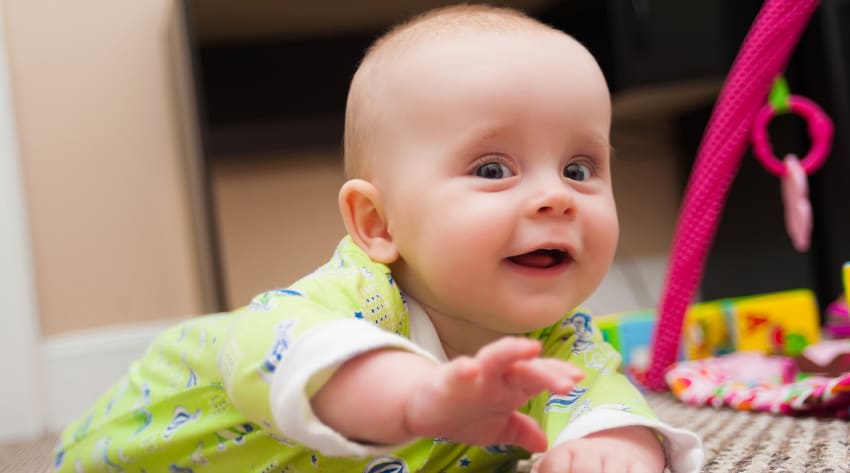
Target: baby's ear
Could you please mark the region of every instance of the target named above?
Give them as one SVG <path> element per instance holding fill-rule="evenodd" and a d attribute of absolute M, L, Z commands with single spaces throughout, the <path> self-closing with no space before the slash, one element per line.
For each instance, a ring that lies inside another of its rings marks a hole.
<path fill-rule="evenodd" d="M 372 260 L 386 264 L 390 264 L 398 259 L 398 252 L 389 232 L 384 212 L 382 197 L 376 186 L 369 182 L 361 179 L 353 179 L 344 183 L 339 192 L 338 201 L 341 214 L 347 231 L 357 245 L 367 253 Z"/>

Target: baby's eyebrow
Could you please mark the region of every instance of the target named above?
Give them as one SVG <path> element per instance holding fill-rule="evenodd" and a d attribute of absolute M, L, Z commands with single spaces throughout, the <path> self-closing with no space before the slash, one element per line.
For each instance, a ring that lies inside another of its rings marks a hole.
<path fill-rule="evenodd" d="M 481 125 L 466 131 L 458 141 L 459 146 L 468 151 L 470 151 L 488 143 L 492 144 L 497 141 L 504 139 L 512 133 L 512 128 L 509 124 L 499 123 L 490 123 Z"/>
<path fill-rule="evenodd" d="M 605 137 L 597 135 L 598 134 L 588 132 L 587 134 L 583 134 L 582 140 L 586 139 L 588 143 L 592 144 L 598 150 L 602 150 L 606 151 L 611 160 L 615 158 L 615 150 L 609 139 L 606 139 Z"/>
<path fill-rule="evenodd" d="M 596 132 L 591 131 L 587 131 L 586 138 L 593 141 L 598 145 L 609 149 L 609 151 L 613 152 L 613 147 L 611 143 L 609 138 L 602 136 Z"/>
<path fill-rule="evenodd" d="M 511 126 L 508 124 L 503 124 L 489 124 L 478 127 L 469 132 L 468 136 L 465 138 L 470 142 L 479 142 L 489 140 L 500 136 L 511 130 Z"/>

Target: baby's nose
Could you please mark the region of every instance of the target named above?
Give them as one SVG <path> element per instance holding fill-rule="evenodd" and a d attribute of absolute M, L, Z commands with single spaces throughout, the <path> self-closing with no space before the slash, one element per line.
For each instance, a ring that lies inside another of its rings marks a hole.
<path fill-rule="evenodd" d="M 541 215 L 546 214 L 551 214 L 556 215 L 569 213 L 574 207 L 574 197 L 572 191 L 566 187 L 560 186 L 547 189 L 543 191 L 538 202 L 536 204 L 536 213 Z"/>

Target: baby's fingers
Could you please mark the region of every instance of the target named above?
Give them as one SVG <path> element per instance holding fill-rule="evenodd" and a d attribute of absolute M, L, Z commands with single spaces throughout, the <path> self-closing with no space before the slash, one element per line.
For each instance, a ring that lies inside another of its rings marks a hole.
<path fill-rule="evenodd" d="M 560 445 L 550 450 L 533 466 L 532 473 L 606 473 L 615 470 L 610 470 L 606 469 L 604 459 L 591 449 L 580 454 L 576 449 L 568 447 L 564 445 Z M 616 472 L 619 473 L 627 473 L 624 469 Z"/>
<path fill-rule="evenodd" d="M 574 472 L 573 467 L 574 454 L 571 449 L 567 449 L 560 447 L 551 449 L 546 452 L 539 460 L 535 462 L 530 473 L 547 473 Z"/>
<path fill-rule="evenodd" d="M 531 339 L 518 337 L 504 337 L 481 348 L 475 356 L 481 365 L 483 370 L 490 372 L 505 371 L 514 363 L 521 360 L 529 360 L 538 356 L 542 349 L 540 342 Z"/>
<path fill-rule="evenodd" d="M 496 443 L 516 445 L 530 452 L 541 452 L 546 450 L 548 443 L 546 436 L 536 420 L 528 416 L 515 411 L 509 418 L 504 430 L 497 437 Z"/>
<path fill-rule="evenodd" d="M 505 381 L 510 385 L 522 389 L 527 395 L 533 395 L 541 391 L 546 390 L 560 394 L 564 394 L 572 390 L 577 383 L 583 378 L 583 372 L 573 365 L 560 360 L 548 358 L 537 358 L 530 360 L 517 362 L 505 373 Z"/>

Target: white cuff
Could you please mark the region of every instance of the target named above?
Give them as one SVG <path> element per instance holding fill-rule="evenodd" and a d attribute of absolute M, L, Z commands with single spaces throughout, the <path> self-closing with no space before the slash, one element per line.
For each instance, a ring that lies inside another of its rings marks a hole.
<path fill-rule="evenodd" d="M 342 319 L 317 326 L 300 336 L 292 346 L 273 375 L 270 395 L 271 409 L 276 426 L 286 437 L 329 456 L 355 456 L 360 457 L 385 453 L 398 449 L 401 445 L 370 445 L 353 442 L 320 421 L 313 412 L 309 396 L 328 380 L 339 366 L 360 354 L 380 348 L 395 348 L 419 354 L 438 363 L 434 357 L 405 338 L 373 326 L 366 322 L 350 319 Z"/>
<path fill-rule="evenodd" d="M 640 416 L 628 412 L 612 409 L 596 409 L 581 416 L 568 424 L 560 434 L 552 446 L 557 445 L 566 441 L 581 438 L 596 432 L 613 428 L 638 425 L 648 427 L 664 438 L 662 443 L 670 470 L 674 473 L 690 473 L 699 472 L 704 462 L 704 454 L 701 441 L 697 435 L 690 431 L 673 427 L 659 420 Z"/>

